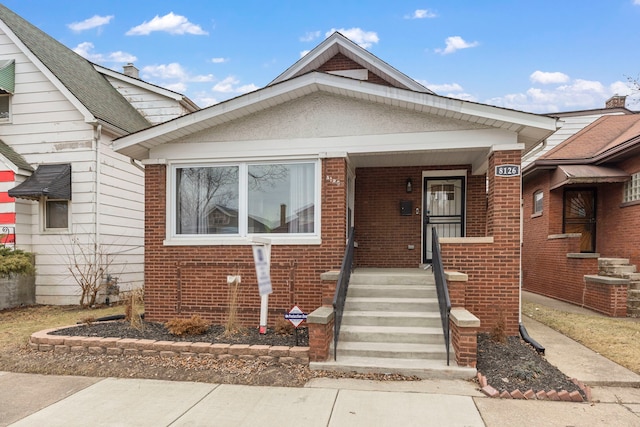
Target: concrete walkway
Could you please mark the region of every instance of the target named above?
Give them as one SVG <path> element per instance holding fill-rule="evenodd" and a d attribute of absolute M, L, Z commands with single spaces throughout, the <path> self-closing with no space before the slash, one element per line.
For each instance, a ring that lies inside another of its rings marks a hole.
<path fill-rule="evenodd" d="M 430 380 L 411 382 L 381 382 L 345 379 L 314 379 L 303 388 L 259 387 L 150 380 L 37 375 L 0 372 L 0 426 L 254 426 L 300 425 L 305 426 L 497 426 L 529 424 L 540 426 L 640 426 L 640 377 L 543 325 L 525 317 L 524 321 L 530 335 L 545 347 L 548 360 L 569 376 L 580 380 L 592 387 L 592 403 L 583 403 L 491 399 L 479 392 L 475 383 L 461 380 Z M 538 298 L 525 295 L 525 300 Z"/>

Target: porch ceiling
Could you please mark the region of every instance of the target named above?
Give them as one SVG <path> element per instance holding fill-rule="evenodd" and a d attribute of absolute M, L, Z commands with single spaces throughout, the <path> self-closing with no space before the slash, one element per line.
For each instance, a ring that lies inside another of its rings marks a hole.
<path fill-rule="evenodd" d="M 357 168 L 376 167 L 428 166 L 450 166 L 473 165 L 473 174 L 481 174 L 486 172 L 487 165 L 486 161 L 489 151 L 486 147 L 476 149 L 452 150 L 446 151 L 442 150 L 436 151 L 408 152 L 396 152 L 380 154 L 350 154 L 349 159 L 352 166 Z"/>

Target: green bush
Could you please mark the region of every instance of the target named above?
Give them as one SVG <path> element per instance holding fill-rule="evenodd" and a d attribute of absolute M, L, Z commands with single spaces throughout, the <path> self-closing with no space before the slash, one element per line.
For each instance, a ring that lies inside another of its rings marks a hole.
<path fill-rule="evenodd" d="M 0 277 L 8 277 L 21 274 L 32 274 L 36 272 L 32 262 L 32 255 L 20 250 L 13 250 L 10 248 L 4 246 L 0 246 Z"/>

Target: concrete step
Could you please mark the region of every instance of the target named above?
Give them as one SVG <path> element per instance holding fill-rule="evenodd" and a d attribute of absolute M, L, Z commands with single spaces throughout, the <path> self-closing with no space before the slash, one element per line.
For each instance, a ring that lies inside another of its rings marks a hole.
<path fill-rule="evenodd" d="M 435 311 L 439 311 L 439 306 L 437 298 L 389 298 L 347 297 L 344 309 L 345 312 L 354 311 L 392 311 L 396 312 L 407 311 L 424 312 Z"/>
<path fill-rule="evenodd" d="M 343 313 L 342 325 L 379 326 L 410 326 L 433 327 L 441 327 L 440 312 L 405 312 L 373 311 L 350 311 Z"/>
<path fill-rule="evenodd" d="M 616 266 L 609 266 L 603 269 L 600 269 L 599 274 L 605 276 L 613 276 L 618 277 L 631 274 L 636 273 L 637 270 L 635 265 L 620 265 Z"/>
<path fill-rule="evenodd" d="M 367 268 L 355 270 L 351 275 L 350 284 L 384 285 L 389 284 L 416 285 L 431 284 L 435 283 L 435 279 L 431 273 L 421 269 L 386 269 Z"/>
<path fill-rule="evenodd" d="M 435 344 L 439 344 L 444 346 L 444 338 L 442 328 L 430 327 L 406 327 L 384 326 L 341 325 L 339 338 L 339 342 L 368 342 L 391 343 Z"/>
<path fill-rule="evenodd" d="M 380 285 L 358 284 L 350 284 L 348 288 L 348 297 L 378 297 L 376 298 L 389 297 L 416 298 L 437 298 L 437 291 L 435 286 L 421 285 Z"/>
<path fill-rule="evenodd" d="M 598 267 L 601 268 L 605 268 L 611 266 L 620 266 L 629 265 L 629 259 L 621 258 L 598 258 Z"/>
<path fill-rule="evenodd" d="M 354 357 L 352 356 L 364 357 L 416 359 L 446 360 L 446 349 L 444 345 L 440 344 L 422 344 L 400 343 L 353 342 L 340 342 L 338 345 L 338 357 L 339 361 L 343 357 Z"/>
<path fill-rule="evenodd" d="M 449 367 L 444 360 L 407 359 L 379 358 L 367 358 L 347 356 L 343 357 L 339 357 L 337 361 L 315 362 L 310 362 L 310 368 L 316 370 L 327 370 L 343 372 L 373 373 L 386 374 L 398 374 L 408 376 L 413 376 L 424 379 L 459 379 L 468 380 L 472 378 L 476 375 L 476 368 L 458 367 L 452 353 Z"/>

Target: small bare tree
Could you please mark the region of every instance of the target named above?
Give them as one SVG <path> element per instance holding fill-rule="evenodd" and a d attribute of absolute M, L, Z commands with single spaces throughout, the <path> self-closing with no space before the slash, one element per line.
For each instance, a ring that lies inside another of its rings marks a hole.
<path fill-rule="evenodd" d="M 69 245 L 65 247 L 67 254 L 67 269 L 73 279 L 78 285 L 81 291 L 81 295 L 79 303 L 82 307 L 90 307 L 95 305 L 98 293 L 106 287 L 106 283 L 103 279 L 113 261 L 113 257 L 108 254 L 101 245 L 91 242 L 84 244 L 76 237 L 72 237 Z"/>

